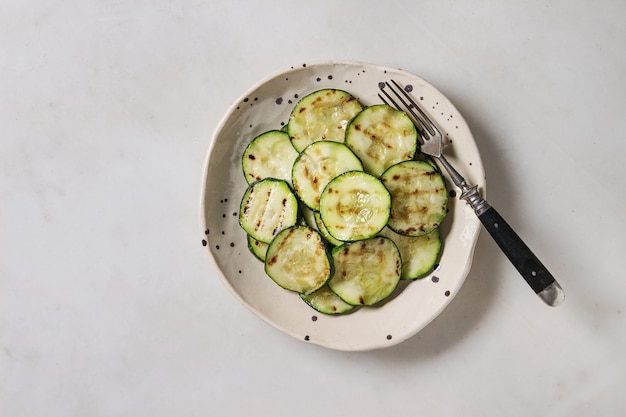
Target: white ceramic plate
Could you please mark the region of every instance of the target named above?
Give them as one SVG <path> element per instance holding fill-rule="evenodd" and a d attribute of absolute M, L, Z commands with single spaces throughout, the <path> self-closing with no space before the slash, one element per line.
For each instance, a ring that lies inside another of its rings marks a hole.
<path fill-rule="evenodd" d="M 400 284 L 392 299 L 379 307 L 362 308 L 345 316 L 328 316 L 317 312 L 304 303 L 297 294 L 280 288 L 264 273 L 263 265 L 248 251 L 245 234 L 237 222 L 240 200 L 247 185 L 242 173 L 241 158 L 244 148 L 251 139 L 267 130 L 280 128 L 287 122 L 290 111 L 299 98 L 320 88 L 339 88 L 352 93 L 364 106 L 379 103 L 377 83 L 393 78 L 402 85 L 412 87 L 412 94 L 441 129 L 445 137 L 445 152 L 448 159 L 469 182 L 479 185 L 484 193 L 485 179 L 481 158 L 470 131 L 463 118 L 446 97 L 424 80 L 405 71 L 366 64 L 346 62 L 324 62 L 313 64 L 303 64 L 271 76 L 254 86 L 233 104 L 215 131 L 206 162 L 201 202 L 202 244 L 207 248 L 218 269 L 225 284 L 244 305 L 271 325 L 300 340 L 334 349 L 350 351 L 377 349 L 395 345 L 413 336 L 436 317 L 449 303 L 459 290 L 469 270 L 474 249 L 480 228 L 480 223 L 469 207 L 457 197 L 449 199 L 449 212 L 441 227 L 443 247 L 438 265 L 432 273 L 417 281 Z M 456 190 L 449 180 L 449 190 Z"/>

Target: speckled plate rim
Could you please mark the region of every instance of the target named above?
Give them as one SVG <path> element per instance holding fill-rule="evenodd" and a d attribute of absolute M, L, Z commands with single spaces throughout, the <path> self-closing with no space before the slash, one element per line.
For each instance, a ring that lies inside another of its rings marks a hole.
<path fill-rule="evenodd" d="M 485 191 L 485 176 L 481 158 L 471 133 L 462 116 L 448 99 L 432 85 L 420 77 L 407 71 L 371 64 L 347 61 L 324 61 L 297 65 L 277 71 L 259 81 L 240 96 L 230 107 L 215 129 L 205 158 L 200 203 L 201 240 L 223 284 L 246 308 L 277 329 L 299 340 L 337 350 L 356 351 L 379 349 L 396 345 L 414 336 L 443 311 L 458 292 L 471 268 L 473 254 L 480 230 L 480 223 L 469 207 L 457 198 L 449 198 L 450 213 L 442 225 L 443 247 L 440 262 L 432 272 L 420 280 L 401 284 L 392 299 L 375 308 L 363 308 L 344 316 L 327 316 L 315 311 L 301 301 L 297 294 L 281 289 L 264 275 L 262 265 L 248 250 L 243 232 L 238 225 L 239 200 L 246 186 L 240 167 L 240 155 L 248 141 L 265 130 L 281 128 L 298 97 L 321 88 L 341 88 L 354 94 L 366 105 L 376 104 L 377 83 L 393 78 L 413 88 L 412 94 L 425 106 L 425 110 L 445 134 L 444 144 L 447 157 L 467 179 Z M 267 120 L 257 120 L 267 106 L 272 109 Z M 221 174 L 219 180 L 212 178 L 214 172 Z M 455 188 L 448 179 L 450 191 Z M 230 140 L 221 140 L 225 134 Z M 237 256 L 242 261 L 233 262 Z M 227 170 L 229 175 L 221 176 Z"/>

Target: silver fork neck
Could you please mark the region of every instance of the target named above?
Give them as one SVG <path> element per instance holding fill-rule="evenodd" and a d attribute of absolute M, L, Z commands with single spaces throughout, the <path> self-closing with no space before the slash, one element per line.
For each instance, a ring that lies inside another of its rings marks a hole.
<path fill-rule="evenodd" d="M 446 159 L 443 154 L 437 157 L 437 158 L 447 171 L 455 185 L 461 190 L 460 198 L 465 200 L 470 205 L 477 215 L 480 215 L 490 208 L 490 205 L 481 196 L 477 185 L 469 186 L 466 181 Z"/>

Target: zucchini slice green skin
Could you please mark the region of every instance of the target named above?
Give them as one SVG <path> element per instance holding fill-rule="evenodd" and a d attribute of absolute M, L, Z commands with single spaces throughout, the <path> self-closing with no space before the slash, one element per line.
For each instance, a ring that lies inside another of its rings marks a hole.
<path fill-rule="evenodd" d="M 291 175 L 292 165 L 298 156 L 298 152 L 292 146 L 287 133 L 276 130 L 270 130 L 256 137 L 248 144 L 243 153 L 242 160 L 242 168 L 246 181 L 250 184 L 265 178 L 272 178 L 281 179 L 291 183 Z"/>
<path fill-rule="evenodd" d="M 322 193 L 320 200 L 320 213 L 323 222 L 331 236 L 340 241 L 350 241 L 363 240 L 375 236 L 388 222 L 391 206 L 391 196 L 388 190 L 378 178 L 361 171 L 349 171 L 338 176 L 328 183 Z"/>
<path fill-rule="evenodd" d="M 346 130 L 345 142 L 362 161 L 365 171 L 379 177 L 388 167 L 402 161 L 413 159 L 417 151 L 418 138 L 416 129 L 412 121 L 406 114 L 387 105 L 382 104 L 368 107 L 358 114 L 350 123 Z"/>
<path fill-rule="evenodd" d="M 433 269 L 439 257 L 442 245 L 438 228 L 428 234 L 420 236 L 406 236 L 395 233 L 390 228 L 386 227 L 380 234 L 394 241 L 400 252 L 402 260 L 402 267 L 401 280 L 415 280 L 423 277 Z"/>
<path fill-rule="evenodd" d="M 298 220 L 298 202 L 290 187 L 285 181 L 271 178 L 267 178 L 249 185 L 244 194 L 240 205 L 239 220 L 240 225 L 250 236 L 259 241 L 269 244 L 280 231 L 296 224 Z"/>
<path fill-rule="evenodd" d="M 317 212 L 314 211 L 305 205 L 300 201 L 300 210 L 302 218 L 300 224 L 305 226 L 309 226 L 318 231 L 319 231 L 316 220 L 315 216 Z"/>
<path fill-rule="evenodd" d="M 326 240 L 330 244 L 334 247 L 339 246 L 346 242 L 335 239 L 328 231 L 323 221 L 319 212 L 314 212 L 314 219 L 316 223 L 316 228 Z"/>
<path fill-rule="evenodd" d="M 404 161 L 389 168 L 381 175 L 381 180 L 389 191 L 392 197 L 391 211 L 388 226 L 397 233 L 410 236 L 418 236 L 427 234 L 437 228 L 447 214 L 447 208 L 448 194 L 445 181 L 439 171 L 426 161 Z"/>
<path fill-rule="evenodd" d="M 273 239 L 268 248 L 265 261 L 265 273 L 282 288 L 304 294 L 309 294 L 321 288 L 331 277 L 333 273 L 333 266 L 332 259 L 326 247 L 320 234 L 311 227 L 298 225 L 283 230 Z"/>
<path fill-rule="evenodd" d="M 313 142 L 325 140 L 344 142 L 345 132 L 346 127 L 352 118 L 360 112 L 363 108 L 356 98 L 346 91 L 335 89 L 322 89 L 309 94 L 298 101 L 291 113 L 287 127 L 287 131 L 290 137 L 293 146 L 299 153 Z"/>
<path fill-rule="evenodd" d="M 300 294 L 301 299 L 314 309 L 321 313 L 330 315 L 343 314 L 353 311 L 356 307 L 353 305 L 349 304 L 344 301 L 331 290 L 328 285 L 325 285 L 311 294 Z"/>
<path fill-rule="evenodd" d="M 363 169 L 361 162 L 351 150 L 343 143 L 327 141 L 317 141 L 306 147 L 298 156 L 293 164 L 292 175 L 292 180 L 294 191 L 304 204 L 315 211 L 319 211 L 320 205 L 320 196 L 325 186 L 334 178 L 344 172 Z"/>
<path fill-rule="evenodd" d="M 253 255 L 262 262 L 266 261 L 265 260 L 267 249 L 269 245 L 266 243 L 261 242 L 255 239 L 249 235 L 247 235 L 247 240 L 248 248 Z"/>
<path fill-rule="evenodd" d="M 401 278 L 402 262 L 400 253 L 396 245 L 392 240 L 382 236 L 378 236 L 373 238 L 357 242 L 348 243 L 333 250 L 333 260 L 335 267 L 335 274 L 328 284 L 330 288 L 334 292 L 348 304 L 370 306 L 376 304 L 389 296 L 395 289 Z"/>

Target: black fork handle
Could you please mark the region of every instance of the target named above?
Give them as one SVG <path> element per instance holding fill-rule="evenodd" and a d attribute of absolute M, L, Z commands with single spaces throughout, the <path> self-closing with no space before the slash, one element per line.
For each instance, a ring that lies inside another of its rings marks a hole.
<path fill-rule="evenodd" d="M 555 306 L 561 303 L 563 299 L 563 292 L 560 286 L 553 276 L 518 235 L 494 208 L 490 206 L 477 216 L 498 245 L 525 280 L 530 286 L 548 305 Z"/>
<path fill-rule="evenodd" d="M 559 284 L 552 275 L 517 234 L 494 208 L 490 206 L 480 193 L 477 186 L 469 186 L 463 177 L 451 166 L 443 155 L 439 155 L 438 159 L 450 175 L 452 180 L 462 191 L 460 198 L 465 200 L 473 209 L 485 228 L 490 234 L 507 257 L 538 296 L 547 304 L 551 306 L 558 306 L 564 300 L 564 292 Z"/>

